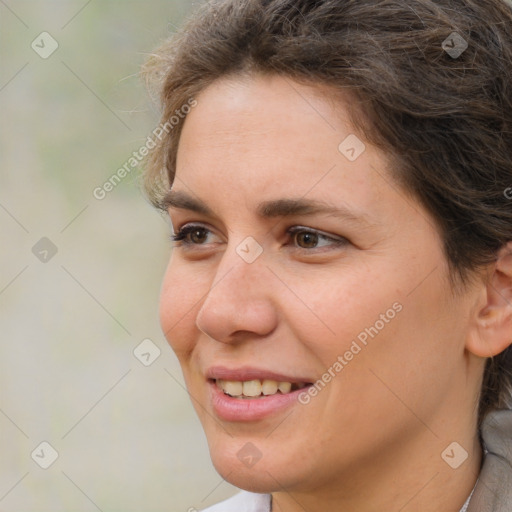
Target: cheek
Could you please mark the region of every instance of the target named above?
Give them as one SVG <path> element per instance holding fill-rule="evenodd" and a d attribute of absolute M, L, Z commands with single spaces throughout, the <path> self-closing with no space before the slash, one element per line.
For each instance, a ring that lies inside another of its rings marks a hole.
<path fill-rule="evenodd" d="M 204 287 L 196 276 L 174 262 L 171 258 L 164 276 L 160 294 L 159 311 L 160 325 L 167 340 L 180 360 L 193 349 L 194 336 L 197 332 L 195 320 L 200 305 L 201 299 L 204 295 Z"/>
<path fill-rule="evenodd" d="M 324 366 L 328 367 L 341 355 L 350 348 L 353 341 L 358 340 L 362 342 L 361 347 L 375 332 L 375 323 L 380 335 L 390 330 L 391 325 L 399 321 L 400 313 L 396 311 L 400 308 L 401 293 L 397 291 L 396 278 L 392 280 L 390 271 L 379 273 L 375 267 L 371 273 L 366 266 L 361 271 L 355 270 L 353 266 L 339 269 L 334 272 L 330 269 L 315 276 L 310 274 L 307 279 L 299 280 L 294 287 L 294 296 L 290 293 L 286 299 L 289 325 L 297 327 L 296 335 L 310 346 L 311 351 L 319 355 Z"/>
<path fill-rule="evenodd" d="M 311 401 L 311 410 L 306 405 L 305 412 L 317 423 L 321 414 L 323 435 L 334 435 L 342 430 L 345 437 L 355 440 L 352 447 L 341 447 L 340 450 L 371 450 L 420 425 L 414 413 L 423 419 L 431 418 L 446 392 L 452 378 L 452 367 L 457 355 L 454 343 L 455 330 L 448 319 L 457 312 L 447 306 L 446 286 L 436 275 L 408 297 L 410 290 L 418 279 L 390 273 L 370 274 L 340 278 L 335 286 L 326 282 L 317 282 L 306 295 L 306 287 L 297 287 L 296 293 L 308 298 L 308 305 L 322 321 L 304 308 L 300 317 L 296 306 L 296 325 L 305 344 L 318 362 L 317 368 L 324 373 L 321 379 L 328 383 Z M 334 449 L 339 459 L 343 455 Z M 333 330 L 333 334 L 323 323 Z"/>
<path fill-rule="evenodd" d="M 331 275 L 299 281 L 294 289 L 295 299 L 290 294 L 287 321 L 295 331 L 295 337 L 302 340 L 319 363 L 318 368 L 332 369 L 340 355 L 344 361 L 333 370 L 337 375 L 344 374 L 342 379 L 336 379 L 335 389 L 341 384 L 358 389 L 356 396 L 361 396 L 361 389 L 377 391 L 384 386 L 375 375 L 382 375 L 395 391 L 421 395 L 427 384 L 432 384 L 432 375 L 438 375 L 436 389 L 445 386 L 450 373 L 450 364 L 457 356 L 456 330 L 449 317 L 462 315 L 451 306 L 446 285 L 439 274 L 434 274 L 412 293 L 415 283 L 422 281 L 423 274 L 412 270 L 408 272 L 390 265 L 385 269 L 365 267 L 364 272 L 344 271 L 339 273 L 335 283 Z M 363 393 L 370 401 L 372 393 Z M 298 302 L 297 297 L 303 298 L 304 304 Z M 440 376 L 440 368 L 447 370 Z"/>

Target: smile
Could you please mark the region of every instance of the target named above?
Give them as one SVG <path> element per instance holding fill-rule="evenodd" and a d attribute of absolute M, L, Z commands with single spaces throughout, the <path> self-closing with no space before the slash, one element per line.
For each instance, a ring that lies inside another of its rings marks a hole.
<path fill-rule="evenodd" d="M 309 384 L 303 382 L 299 383 L 283 382 L 279 382 L 275 380 L 266 379 L 262 380 L 256 379 L 257 380 L 240 381 L 217 379 L 215 381 L 218 388 L 223 391 L 226 395 L 233 397 L 244 399 L 252 399 L 279 394 L 288 394 L 294 391 L 302 389 Z"/>

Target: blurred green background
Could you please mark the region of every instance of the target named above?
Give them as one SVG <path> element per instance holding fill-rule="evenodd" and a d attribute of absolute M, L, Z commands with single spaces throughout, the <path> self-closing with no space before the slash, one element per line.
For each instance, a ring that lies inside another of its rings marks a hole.
<path fill-rule="evenodd" d="M 206 507 L 233 494 L 235 489 L 220 478 L 211 466 L 205 437 L 187 396 L 179 366 L 161 332 L 158 320 L 158 293 L 169 254 L 168 225 L 149 205 L 140 191 L 140 171 L 135 169 L 100 201 L 92 194 L 143 145 L 160 118 L 137 74 L 146 55 L 181 24 L 194 5 L 187 1 L 97 0 L 0 0 L 0 241 L 0 327 L 1 331 L 0 418 L 0 508 L 1 512 L 118 511 L 189 511 Z M 133 352 L 145 338 L 150 340 L 139 352 L 140 361 Z"/>

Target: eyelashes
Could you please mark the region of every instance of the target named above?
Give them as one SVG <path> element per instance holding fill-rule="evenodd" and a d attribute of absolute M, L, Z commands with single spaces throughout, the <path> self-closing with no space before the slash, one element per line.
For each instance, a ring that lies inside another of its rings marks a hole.
<path fill-rule="evenodd" d="M 330 235 L 318 230 L 302 226 L 292 226 L 286 232 L 289 238 L 296 249 L 310 252 L 316 249 L 331 248 L 338 248 L 346 245 L 350 242 L 344 237 Z M 179 247 L 191 249 L 195 246 L 200 246 L 205 245 L 209 235 L 215 236 L 210 229 L 200 224 L 189 223 L 182 227 L 175 233 L 171 234 L 170 239 L 172 243 Z M 299 242 L 304 245 L 297 245 Z"/>
<path fill-rule="evenodd" d="M 339 247 L 348 244 L 348 240 L 342 237 L 335 237 L 324 232 L 303 226 L 293 226 L 287 230 L 287 234 L 291 236 L 292 240 L 296 241 L 300 240 L 310 247 L 304 247 L 300 246 L 296 248 L 300 249 L 309 250 L 332 246 Z M 318 246 L 319 241 L 328 242 Z"/>
<path fill-rule="evenodd" d="M 195 234 L 210 231 L 206 228 L 200 225 L 188 224 L 178 230 L 175 234 L 171 234 L 170 238 L 172 242 L 179 243 L 179 245 L 194 245 L 194 243 L 188 240 L 187 236 L 195 232 Z"/>

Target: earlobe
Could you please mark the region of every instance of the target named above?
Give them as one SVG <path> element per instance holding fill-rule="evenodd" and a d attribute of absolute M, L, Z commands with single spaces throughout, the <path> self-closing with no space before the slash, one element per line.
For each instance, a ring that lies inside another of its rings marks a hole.
<path fill-rule="evenodd" d="M 482 285 L 482 293 L 473 316 L 466 346 L 467 350 L 477 356 L 485 358 L 496 356 L 512 344 L 512 242 L 510 242 L 498 252 L 496 261 L 489 267 L 488 278 Z"/>

